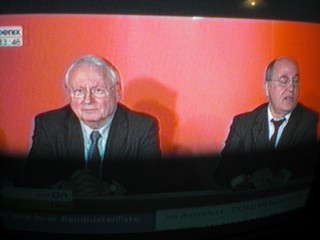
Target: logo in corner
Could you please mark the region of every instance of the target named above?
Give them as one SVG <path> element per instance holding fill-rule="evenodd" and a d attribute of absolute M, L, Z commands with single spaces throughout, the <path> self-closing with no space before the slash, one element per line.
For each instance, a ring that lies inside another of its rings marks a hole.
<path fill-rule="evenodd" d="M 23 44 L 23 30 L 21 26 L 0 26 L 0 47 L 21 47 Z"/>

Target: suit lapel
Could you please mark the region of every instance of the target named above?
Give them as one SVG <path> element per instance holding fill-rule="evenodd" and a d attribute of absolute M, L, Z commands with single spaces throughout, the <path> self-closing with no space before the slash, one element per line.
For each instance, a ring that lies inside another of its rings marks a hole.
<path fill-rule="evenodd" d="M 73 164 L 77 169 L 85 167 L 84 166 L 84 143 L 80 122 L 70 108 L 70 114 L 66 121 L 67 134 L 67 138 L 66 147 L 68 153 L 68 157 L 73 160 Z"/>
<path fill-rule="evenodd" d="M 126 114 L 121 107 L 122 106 L 118 106 L 118 108 L 116 112 L 113 120 L 111 124 L 110 130 L 107 143 L 106 146 L 106 153 L 104 159 L 104 160 L 108 161 L 112 161 L 120 157 L 119 154 L 123 153 L 124 149 L 125 142 L 127 138 L 128 128 L 128 124 Z"/>
<path fill-rule="evenodd" d="M 289 119 L 289 121 L 283 131 L 280 139 L 278 144 L 278 148 L 282 148 L 289 145 L 292 140 L 294 139 L 294 135 L 296 131 L 299 122 L 300 114 L 300 109 L 299 104 L 294 110 L 291 115 Z"/>
<path fill-rule="evenodd" d="M 268 144 L 268 133 L 267 114 L 267 104 L 266 106 L 262 108 L 262 109 L 258 114 L 256 118 L 256 120 L 253 127 L 253 150 L 265 150 Z"/>

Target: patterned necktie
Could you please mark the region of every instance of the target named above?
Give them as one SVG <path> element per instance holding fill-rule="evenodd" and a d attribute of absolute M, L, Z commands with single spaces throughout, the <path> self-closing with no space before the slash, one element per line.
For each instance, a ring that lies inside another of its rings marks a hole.
<path fill-rule="evenodd" d="M 98 141 L 101 136 L 99 132 L 97 131 L 93 131 L 90 136 L 92 142 L 90 146 L 88 158 L 88 168 L 93 175 L 100 179 L 100 168 L 101 160 L 98 145 Z"/>
<path fill-rule="evenodd" d="M 273 134 L 269 142 L 269 148 L 270 150 L 275 149 L 276 145 L 275 147 L 278 132 L 279 128 L 285 120 L 286 119 L 282 119 L 277 121 L 273 119 L 271 121 L 274 125 L 275 129 Z"/>

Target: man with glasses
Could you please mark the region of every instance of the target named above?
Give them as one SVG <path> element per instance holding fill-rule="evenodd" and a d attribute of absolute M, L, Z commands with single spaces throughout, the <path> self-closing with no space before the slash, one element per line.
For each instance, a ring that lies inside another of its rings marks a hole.
<path fill-rule="evenodd" d="M 121 86 L 119 72 L 110 62 L 99 57 L 89 55 L 81 57 L 72 63 L 66 71 L 64 83 L 69 104 L 59 109 L 40 114 L 35 117 L 35 125 L 32 146 L 28 156 L 25 171 L 25 182 L 28 187 L 43 187 L 72 188 L 77 195 L 119 194 L 125 193 L 130 194 L 152 192 L 160 190 L 162 179 L 162 166 L 159 140 L 158 123 L 153 117 L 140 113 L 134 112 L 120 103 L 121 93 Z"/>
<path fill-rule="evenodd" d="M 233 120 L 225 146 L 221 153 L 221 161 L 215 172 L 215 179 L 217 183 L 225 187 L 237 189 L 242 189 L 262 187 L 280 183 L 284 183 L 294 178 L 298 178 L 313 173 L 316 161 L 315 153 L 317 140 L 317 130 L 318 114 L 309 109 L 298 102 L 298 98 L 300 85 L 300 72 L 298 64 L 295 60 L 287 57 L 281 57 L 273 60 L 267 67 L 265 77 L 264 89 L 268 102 L 261 105 L 252 111 L 235 116 Z"/>

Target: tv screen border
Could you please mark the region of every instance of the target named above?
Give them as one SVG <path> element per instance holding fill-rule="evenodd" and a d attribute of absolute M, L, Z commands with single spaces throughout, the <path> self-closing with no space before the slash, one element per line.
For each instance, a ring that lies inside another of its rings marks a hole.
<path fill-rule="evenodd" d="M 251 0 L 188 0 L 184 1 L 174 0 L 164 1 L 140 0 L 83 0 L 73 1 L 57 0 L 53 1 L 47 0 L 12 0 L 3 2 L 0 10 L 0 14 L 39 14 L 43 13 L 52 14 L 110 14 L 149 15 L 174 16 L 191 16 L 212 17 L 235 18 L 260 19 L 287 20 L 306 22 L 311 22 L 320 23 L 320 17 L 319 12 L 320 8 L 320 2 L 316 0 L 292 0 L 288 1 L 270 0 L 255 0 L 257 6 L 251 7 L 245 3 Z"/>
<path fill-rule="evenodd" d="M 286 1 L 272 0 L 266 1 L 267 5 L 258 9 L 245 9 L 240 7 L 240 0 L 231 0 L 225 1 L 221 0 L 193 1 L 180 1 L 176 0 L 166 1 L 106 0 L 80 0 L 75 2 L 71 1 L 59 0 L 54 1 L 46 0 L 12 0 L 8 1 L 4 1 L 0 10 L 0 14 L 8 15 L 15 14 L 40 14 L 44 13 L 51 14 L 114 14 L 137 15 L 176 16 L 195 16 L 212 17 L 235 18 L 257 19 L 284 20 L 316 23 L 320 23 L 320 1 L 316 0 L 294 0 Z M 316 226 L 310 223 L 320 208 L 317 206 L 318 198 L 315 190 L 319 185 L 319 171 L 317 168 L 316 178 L 312 187 L 310 200 L 307 206 L 307 211 L 303 213 L 304 219 L 299 218 L 300 225 L 296 222 L 288 222 L 284 229 L 279 226 L 271 226 L 267 228 L 254 231 L 241 231 L 240 235 L 236 233 L 224 236 L 230 239 L 250 239 L 258 237 L 261 239 L 261 235 L 270 231 L 263 239 L 268 239 L 275 235 L 280 236 L 288 236 L 288 231 L 292 231 L 289 236 L 299 236 L 299 234 L 303 234 L 309 230 L 316 231 Z M 147 238 L 150 237 L 161 239 L 167 238 L 172 239 L 183 239 L 187 236 L 188 239 L 210 239 L 215 233 L 213 228 L 205 228 L 200 230 L 201 235 L 194 229 L 172 231 L 157 233 L 145 233 L 130 235 L 119 235 L 109 236 L 119 240 L 123 237 L 133 239 Z M 59 234 L 54 234 L 50 236 L 43 234 L 31 233 L 32 237 L 52 239 L 60 238 Z M 12 237 L 21 236 L 22 232 L 12 232 Z M 83 239 L 89 236 L 76 236 L 77 239 Z M 97 238 L 102 238 L 106 236 L 97 236 Z M 25 239 L 30 235 L 26 234 Z"/>

